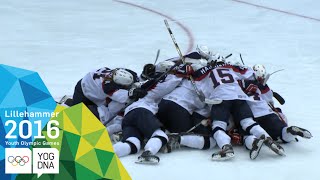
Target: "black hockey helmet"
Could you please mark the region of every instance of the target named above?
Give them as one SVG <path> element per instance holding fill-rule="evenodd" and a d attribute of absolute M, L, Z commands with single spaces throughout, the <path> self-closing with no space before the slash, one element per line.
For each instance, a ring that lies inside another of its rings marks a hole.
<path fill-rule="evenodd" d="M 155 75 L 155 65 L 153 64 L 147 64 L 145 65 L 144 65 L 142 73 L 140 76 L 141 78 L 146 80 Z"/>

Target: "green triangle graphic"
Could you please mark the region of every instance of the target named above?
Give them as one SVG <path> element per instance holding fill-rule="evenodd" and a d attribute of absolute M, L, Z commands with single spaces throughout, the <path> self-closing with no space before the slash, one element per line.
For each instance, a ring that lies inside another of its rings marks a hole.
<path fill-rule="evenodd" d="M 115 155 L 113 152 L 104 151 L 99 149 L 95 149 L 97 156 L 97 157 L 99 161 L 100 167 L 103 175 L 105 175 L 112 162 L 112 160 Z"/>
<path fill-rule="evenodd" d="M 75 134 L 68 132 L 64 132 L 65 134 L 64 138 L 66 138 L 66 140 L 70 148 L 71 154 L 72 152 L 73 159 L 75 159 L 77 152 L 80 140 L 81 137 Z"/>
<path fill-rule="evenodd" d="M 90 170 L 95 173 L 101 176 L 102 176 L 102 174 L 99 163 L 96 153 L 94 149 L 92 149 L 92 150 L 80 157 L 76 162 L 82 165 Z"/>
<path fill-rule="evenodd" d="M 57 120 L 59 124 L 58 127 L 59 129 L 63 129 L 64 125 L 64 120 L 63 122 L 64 117 L 63 113 L 61 112 L 63 111 L 59 112 L 58 116 L 53 119 L 56 120 Z"/>
<path fill-rule="evenodd" d="M 80 164 L 76 162 L 75 165 L 77 174 L 76 172 L 76 180 L 86 180 L 95 179 L 99 179 L 102 177 L 97 174 L 93 172 L 87 168 Z"/>
<path fill-rule="evenodd" d="M 121 176 L 118 168 L 117 159 L 116 161 L 117 156 L 114 155 L 108 169 L 107 168 L 107 172 L 105 176 L 106 178 L 115 179 L 121 179 Z"/>
<path fill-rule="evenodd" d="M 69 145 L 69 141 L 67 137 L 70 136 L 75 136 L 70 133 L 66 132 L 64 132 L 63 136 L 64 136 L 62 140 L 60 154 L 60 160 L 66 160 L 73 161 L 75 158 L 75 156 L 73 156 L 72 149 L 76 148 Z"/>
<path fill-rule="evenodd" d="M 66 180 L 70 179 L 71 180 L 76 179 L 76 175 L 75 162 L 73 161 L 66 161 L 62 160 L 62 162 L 60 159 L 60 163 L 59 170 L 60 168 L 59 174 L 54 178 L 58 180 L 61 179 Z"/>
<path fill-rule="evenodd" d="M 67 115 L 74 126 L 78 131 L 81 135 L 82 121 L 82 108 L 83 104 L 81 103 L 66 109 L 64 111 Z"/>
<path fill-rule="evenodd" d="M 83 135 L 84 138 L 93 146 L 95 146 L 99 140 L 101 136 L 105 130 L 106 129 L 100 129 L 100 130 L 93 132 L 89 134 Z"/>

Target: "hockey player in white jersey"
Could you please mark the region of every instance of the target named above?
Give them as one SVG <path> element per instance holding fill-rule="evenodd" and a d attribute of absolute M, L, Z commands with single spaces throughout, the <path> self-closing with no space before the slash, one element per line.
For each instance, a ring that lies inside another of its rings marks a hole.
<path fill-rule="evenodd" d="M 183 68 L 185 72 L 190 71 L 187 73 L 182 73 L 185 79 L 181 83 L 178 87 L 164 97 L 159 104 L 159 110 L 157 115 L 159 119 L 164 125 L 165 128 L 170 132 L 169 137 L 169 141 L 168 145 L 169 151 L 180 145 L 198 149 L 206 149 L 214 147 L 216 144 L 212 137 L 210 139 L 211 130 L 207 127 L 207 123 L 201 123 L 202 121 L 207 122 L 204 119 L 208 118 L 210 111 L 208 105 L 201 101 L 196 93 L 194 88 L 191 83 L 189 79 L 189 75 L 192 75 L 194 79 L 201 78 L 208 68 L 203 68 L 207 66 L 207 60 L 203 59 L 196 59 L 190 58 L 193 56 L 189 56 L 185 60 L 187 64 Z M 191 133 L 190 129 L 194 133 L 202 135 L 196 135 L 184 134 L 187 133 Z M 198 126 L 196 128 L 192 129 L 194 126 Z M 193 53 L 196 54 L 200 53 Z"/>
<path fill-rule="evenodd" d="M 206 66 L 209 59 L 211 61 L 213 56 L 212 53 L 207 46 L 202 45 L 198 45 L 195 51 L 194 51 L 183 56 L 184 57 L 186 62 L 189 63 L 194 63 L 198 65 L 199 66 Z M 143 68 L 142 75 L 141 73 L 140 77 L 142 80 L 146 80 L 155 75 L 157 67 L 160 63 L 156 65 L 154 64 L 146 64 Z M 176 63 L 181 64 L 182 62 L 180 58 L 181 57 L 175 57 L 171 58 L 164 61 L 172 61 Z"/>
<path fill-rule="evenodd" d="M 170 92 L 181 82 L 182 78 L 176 76 L 171 74 L 167 74 L 161 81 L 154 85 L 150 88 L 151 85 L 147 83 L 141 86 L 145 88 L 149 89 L 148 93 L 145 97 L 140 99 L 129 106 L 125 110 L 125 115 L 122 124 L 123 133 L 123 137 L 122 142 L 117 142 L 114 146 L 115 153 L 120 157 L 139 152 L 143 139 L 149 139 L 144 148 L 144 152 L 139 157 L 137 163 L 158 163 L 160 159 L 155 155 L 160 149 L 163 146 L 167 143 L 168 139 L 167 135 L 161 130 L 161 124 L 159 120 L 155 116 L 158 110 L 158 104 L 162 97 Z M 168 61 L 164 61 L 160 67 L 164 64 L 164 70 L 159 69 L 163 72 L 170 68 L 175 63 Z M 170 64 L 170 67 L 166 66 Z"/>
<path fill-rule="evenodd" d="M 253 119 L 253 115 L 246 101 L 250 99 L 242 90 L 237 81 L 251 76 L 253 72 L 246 68 L 232 65 L 232 64 L 223 61 L 213 64 L 216 66 L 206 76 L 201 82 L 201 88 L 200 88 L 207 98 L 211 99 L 222 100 L 221 104 L 216 104 L 212 105 L 211 113 L 213 136 L 221 150 L 219 152 L 213 153 L 212 158 L 214 160 L 225 160 L 234 157 L 234 152 L 231 143 L 231 138 L 225 133 L 230 114 L 233 116 L 235 123 L 240 124 L 241 128 L 249 134 L 255 135 L 257 137 L 265 136 L 268 140 L 272 141 L 268 133 L 257 124 Z M 277 148 L 277 151 L 280 155 L 283 154 L 283 150 L 281 146 L 277 145 L 269 148 Z"/>
<path fill-rule="evenodd" d="M 247 101 L 252 111 L 254 116 L 254 120 L 259 123 L 260 126 L 266 130 L 274 140 L 280 140 L 283 142 L 287 143 L 295 140 L 296 136 L 298 136 L 309 139 L 313 136 L 311 134 L 308 130 L 296 126 L 292 126 L 288 127 L 287 122 L 285 122 L 283 116 L 279 115 L 279 116 L 274 112 L 279 110 L 273 109 L 273 102 L 272 98 L 273 94 L 271 90 L 266 83 L 265 79 L 266 71 L 264 66 L 259 64 L 253 66 L 254 74 L 254 78 L 249 78 L 255 80 L 246 80 L 238 81 L 243 90 L 248 96 L 252 97 L 256 101 Z"/>
<path fill-rule="evenodd" d="M 128 91 L 131 87 L 131 85 L 139 80 L 136 73 L 128 69 L 121 68 L 111 69 L 105 67 L 94 71 L 90 72 L 86 75 L 77 83 L 73 96 L 72 105 L 80 103 L 84 103 L 100 120 L 103 123 L 109 120 L 109 118 L 114 116 L 118 113 L 121 108 L 123 108 L 128 101 L 129 100 Z M 136 88 L 131 90 L 136 97 L 135 98 L 144 96 L 146 92 L 140 88 Z"/>

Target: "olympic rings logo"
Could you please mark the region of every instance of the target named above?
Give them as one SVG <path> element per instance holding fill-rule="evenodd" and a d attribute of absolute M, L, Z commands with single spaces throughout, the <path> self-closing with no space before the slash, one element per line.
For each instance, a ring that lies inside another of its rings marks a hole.
<path fill-rule="evenodd" d="M 9 156 L 8 158 L 8 162 L 12 164 L 13 166 L 17 166 L 19 164 L 20 166 L 24 166 L 25 164 L 29 162 L 29 157 L 27 156 L 22 156 L 24 157 L 19 156 L 13 157 L 15 156 Z"/>

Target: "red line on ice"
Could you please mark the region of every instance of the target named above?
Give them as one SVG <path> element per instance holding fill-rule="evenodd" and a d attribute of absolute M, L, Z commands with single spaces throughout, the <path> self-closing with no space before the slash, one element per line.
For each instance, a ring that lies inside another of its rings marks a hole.
<path fill-rule="evenodd" d="M 277 9 L 273 8 L 260 5 L 244 1 L 238 0 L 230 0 L 232 1 L 245 4 L 253 6 L 260 8 L 261 8 L 277 12 L 283 13 L 285 14 L 294 16 L 303 18 L 316 21 L 320 22 L 320 19 L 315 18 L 303 15 L 298 14 L 291 12 Z"/>
<path fill-rule="evenodd" d="M 194 44 L 194 38 L 191 32 L 187 27 L 177 20 L 176 20 L 168 15 L 167 15 L 155 10 L 142 6 L 132 3 L 119 0 L 113 0 L 116 2 L 125 4 L 131 6 L 139 8 L 156 14 L 166 18 L 172 21 L 182 28 L 186 33 L 187 35 L 189 40 L 188 44 L 188 48 L 186 52 L 188 53 L 188 52 L 192 51 Z"/>

